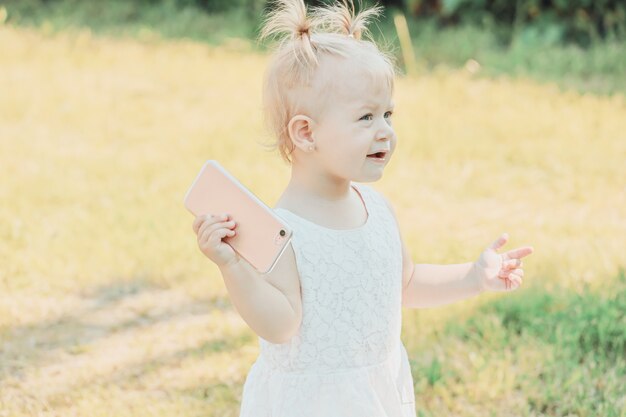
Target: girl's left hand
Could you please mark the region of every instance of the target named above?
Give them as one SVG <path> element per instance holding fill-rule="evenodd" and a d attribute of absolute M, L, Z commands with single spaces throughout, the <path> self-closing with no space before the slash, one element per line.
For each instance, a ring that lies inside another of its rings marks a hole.
<path fill-rule="evenodd" d="M 513 249 L 501 254 L 497 254 L 496 250 L 502 247 L 508 240 L 508 233 L 503 233 L 498 239 L 483 251 L 479 258 L 474 264 L 481 290 L 502 291 L 508 291 L 517 289 L 521 285 L 523 274 L 521 257 L 522 258 L 533 253 L 533 248 L 529 246 Z"/>

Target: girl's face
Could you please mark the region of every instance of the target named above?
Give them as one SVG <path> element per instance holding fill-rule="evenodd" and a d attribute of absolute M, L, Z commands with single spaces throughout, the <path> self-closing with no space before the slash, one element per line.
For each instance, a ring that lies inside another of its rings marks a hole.
<path fill-rule="evenodd" d="M 381 178 L 384 168 L 388 163 L 395 149 L 397 140 L 392 125 L 392 114 L 394 106 L 389 88 L 377 87 L 365 71 L 355 68 L 350 68 L 346 65 L 333 74 L 332 68 L 328 73 L 334 79 L 329 85 L 335 86 L 326 99 L 323 108 L 319 110 L 313 135 L 317 149 L 312 156 L 316 157 L 328 174 L 339 178 L 364 182 L 376 181 Z M 367 157 L 374 152 L 385 152 L 383 158 Z M 342 74 L 341 79 L 337 79 L 337 73 Z"/>

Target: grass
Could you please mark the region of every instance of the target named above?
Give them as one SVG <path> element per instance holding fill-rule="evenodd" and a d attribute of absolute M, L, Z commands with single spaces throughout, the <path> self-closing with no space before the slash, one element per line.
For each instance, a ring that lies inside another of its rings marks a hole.
<path fill-rule="evenodd" d="M 59 32 L 0 25 L 0 163 L 5 174 L 0 191 L 0 416 L 237 416 L 243 381 L 259 350 L 255 336 L 233 309 L 218 270 L 198 251 L 191 227 L 193 217 L 181 206 L 184 193 L 205 159 L 217 159 L 270 206 L 277 200 L 289 178 L 289 169 L 276 154 L 264 153 L 260 105 L 261 79 L 267 58 L 263 54 L 184 40 L 132 39 L 94 35 L 90 30 Z M 526 262 L 523 288 L 509 295 L 488 294 L 443 308 L 404 311 L 402 337 L 411 358 L 419 416 L 624 416 L 624 256 L 626 224 L 625 156 L 626 104 L 622 96 L 603 97 L 564 91 L 522 79 L 490 79 L 442 68 L 417 78 L 398 78 L 395 122 L 400 143 L 383 179 L 374 185 L 394 203 L 406 242 L 415 263 L 456 263 L 472 260 L 504 230 L 512 237 L 506 249 L 528 244 L 536 249 Z"/>
<path fill-rule="evenodd" d="M 508 37 L 508 28 L 491 24 L 481 28 L 468 25 L 446 28 L 439 27 L 434 21 L 409 19 L 409 25 L 419 65 L 425 73 L 441 67 L 459 69 L 468 65 L 477 75 L 489 78 L 497 77 L 530 78 L 536 81 L 556 84 L 562 89 L 603 95 L 626 94 L 626 42 L 622 39 L 612 39 L 583 48 L 572 44 L 564 45 L 548 33 L 542 33 L 530 27 L 520 31 L 510 43 L 502 40 Z M 146 40 L 163 38 L 192 39 L 215 45 L 226 45 L 232 49 L 263 51 L 264 45 L 255 44 L 261 10 L 236 8 L 220 13 L 208 13 L 191 6 L 181 8 L 172 0 L 142 4 L 118 0 L 103 2 L 88 2 L 77 0 L 44 1 L 40 0 L 5 0 L 0 2 L 6 11 L 6 20 L 9 24 L 42 28 L 46 32 L 90 29 L 95 33 L 111 36 L 131 36 Z M 391 17 L 391 11 L 372 30 L 376 37 L 389 43 L 398 59 L 402 62 L 396 34 Z"/>
<path fill-rule="evenodd" d="M 418 63 L 426 70 L 430 71 L 439 66 L 454 68 L 462 68 L 475 60 L 479 65 L 475 71 L 481 76 L 491 78 L 504 76 L 514 78 L 530 78 L 536 81 L 556 84 L 562 89 L 596 94 L 609 95 L 617 93 L 626 94 L 626 42 L 617 40 L 611 40 L 585 48 L 572 44 L 563 44 L 545 39 L 539 36 L 533 37 L 519 35 L 510 43 L 503 43 L 499 28 L 480 28 L 468 25 L 441 29 L 434 22 L 424 21 L 410 21 L 409 24 L 415 46 Z M 386 25 L 383 30 L 391 40 L 395 39 L 391 28 Z"/>

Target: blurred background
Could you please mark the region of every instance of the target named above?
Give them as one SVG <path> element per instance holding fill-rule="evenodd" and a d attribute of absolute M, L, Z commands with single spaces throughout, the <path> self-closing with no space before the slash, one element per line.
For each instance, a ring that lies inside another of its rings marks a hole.
<path fill-rule="evenodd" d="M 385 39 L 399 47 L 392 17 L 397 13 L 405 14 L 415 48 L 414 54 L 419 63 L 429 69 L 439 66 L 458 68 L 475 59 L 480 65 L 482 74 L 490 76 L 505 75 L 528 76 L 538 80 L 547 80 L 582 91 L 608 94 L 626 89 L 626 54 L 624 50 L 626 35 L 626 4 L 620 0 L 388 0 L 379 3 L 388 10 L 372 32 L 377 39 Z M 124 0 L 102 1 L 72 0 L 4 0 L 0 20 L 7 24 L 40 28 L 47 33 L 82 27 L 99 34 L 190 39 L 213 45 L 234 44 L 262 49 L 267 45 L 259 45 L 254 42 L 262 14 L 268 6 L 267 0 Z M 308 0 L 307 5 L 319 6 L 332 0 Z M 372 5 L 373 1 L 363 0 L 362 5 Z"/>
<path fill-rule="evenodd" d="M 289 180 L 290 169 L 268 145 L 273 139 L 264 128 L 261 112 L 261 82 L 272 45 L 256 43 L 261 16 L 269 6 L 264 0 L 138 0 L 134 1 L 0 0 L 0 315 L 0 416 L 238 416 L 243 381 L 258 352 L 258 341 L 231 304 L 218 269 L 199 252 L 191 225 L 194 218 L 182 207 L 183 196 L 206 159 L 215 159 L 272 208 Z M 504 250 L 531 244 L 536 251 L 524 260 L 524 286 L 509 294 L 489 294 L 440 308 L 404 311 L 402 336 L 411 360 L 418 416 L 626 416 L 626 7 L 623 1 L 503 0 L 385 1 L 385 16 L 369 28 L 380 46 L 394 53 L 401 71 L 396 83 L 394 125 L 400 142 L 382 180 L 372 185 L 392 201 L 414 263 L 458 263 L 472 261 L 504 231 L 511 236 Z"/>

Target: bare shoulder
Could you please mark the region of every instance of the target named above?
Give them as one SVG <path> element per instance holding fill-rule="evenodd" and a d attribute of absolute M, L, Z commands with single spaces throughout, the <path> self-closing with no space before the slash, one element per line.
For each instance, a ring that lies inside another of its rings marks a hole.
<path fill-rule="evenodd" d="M 285 249 L 277 261 L 273 269 L 269 272 L 263 275 L 265 281 L 281 291 L 286 296 L 296 313 L 301 317 L 302 311 L 301 291 L 300 284 L 300 278 L 298 270 L 294 250 L 290 241 Z"/>
<path fill-rule="evenodd" d="M 374 193 L 380 196 L 380 197 L 385 203 L 392 213 L 396 219 L 397 221 L 396 213 L 394 208 L 389 200 L 384 194 L 373 187 L 369 186 L 369 187 L 372 191 Z"/>

